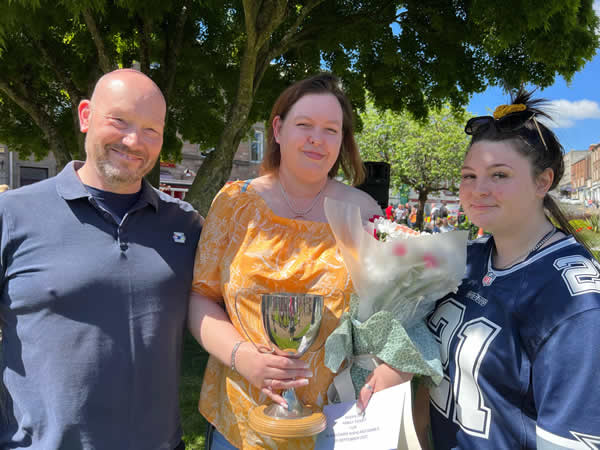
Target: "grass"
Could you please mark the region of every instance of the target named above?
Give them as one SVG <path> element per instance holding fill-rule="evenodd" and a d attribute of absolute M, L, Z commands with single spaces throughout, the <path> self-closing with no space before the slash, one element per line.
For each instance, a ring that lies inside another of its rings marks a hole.
<path fill-rule="evenodd" d="M 205 367 L 209 356 L 186 330 L 184 338 L 184 346 L 182 360 L 182 371 L 180 385 L 180 404 L 183 432 L 184 434 L 183 439 L 186 444 L 186 450 L 200 450 L 204 449 L 204 445 L 207 423 L 203 417 L 198 411 L 198 403 L 202 382 Z"/>

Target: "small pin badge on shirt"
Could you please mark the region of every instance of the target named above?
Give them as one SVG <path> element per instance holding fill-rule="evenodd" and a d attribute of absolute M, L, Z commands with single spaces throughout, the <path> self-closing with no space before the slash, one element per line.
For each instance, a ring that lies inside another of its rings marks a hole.
<path fill-rule="evenodd" d="M 173 241 L 176 243 L 184 244 L 186 242 L 186 238 L 185 233 L 181 232 L 173 232 Z"/>

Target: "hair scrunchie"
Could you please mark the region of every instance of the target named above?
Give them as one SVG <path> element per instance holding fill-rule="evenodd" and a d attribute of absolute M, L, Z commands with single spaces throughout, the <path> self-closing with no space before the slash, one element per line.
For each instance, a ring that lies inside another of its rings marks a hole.
<path fill-rule="evenodd" d="M 509 105 L 501 105 L 496 108 L 493 114 L 493 118 L 497 120 L 509 114 L 516 112 L 524 111 L 527 107 L 523 104 L 513 104 Z"/>

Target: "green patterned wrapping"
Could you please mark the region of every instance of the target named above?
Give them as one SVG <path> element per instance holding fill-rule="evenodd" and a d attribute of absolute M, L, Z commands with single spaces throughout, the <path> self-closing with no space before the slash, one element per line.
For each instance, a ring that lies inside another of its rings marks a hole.
<path fill-rule="evenodd" d="M 401 371 L 429 377 L 436 386 L 442 379 L 442 368 L 439 350 L 439 345 L 427 328 L 424 321 L 420 321 L 409 329 L 405 329 L 393 316 L 390 312 L 382 311 L 373 314 L 367 321 L 360 323 L 354 319 L 357 310 L 358 296 L 352 295 L 350 312 L 342 315 L 339 325 L 328 338 L 325 345 L 325 364 L 332 372 L 337 373 L 345 360 L 351 360 L 356 355 L 371 354 L 391 366 Z M 350 372 L 356 396 L 358 394 L 370 372 L 354 364 Z"/>

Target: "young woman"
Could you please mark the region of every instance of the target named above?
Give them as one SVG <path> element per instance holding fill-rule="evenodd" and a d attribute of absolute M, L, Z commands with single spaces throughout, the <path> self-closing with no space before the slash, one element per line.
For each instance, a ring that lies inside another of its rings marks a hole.
<path fill-rule="evenodd" d="M 557 186 L 564 171 L 562 148 L 555 135 L 537 119 L 547 114 L 539 109 L 541 100 L 532 101 L 528 92 L 520 91 L 511 105 L 500 106 L 492 117 L 475 117 L 467 123 L 466 132 L 473 137 L 462 168 L 460 201 L 470 220 L 492 234 L 469 244 L 466 276 L 457 293 L 441 300 L 428 322 L 430 328 L 439 338 L 445 377 L 442 383 L 430 392 L 431 420 L 435 449 L 555 449 L 596 448 L 600 440 L 600 360 L 597 349 L 600 345 L 600 266 L 587 249 L 573 235 L 571 228 L 548 192 Z"/>
<path fill-rule="evenodd" d="M 302 403 L 323 407 L 333 375 L 324 365 L 324 348 L 308 353 L 299 360 L 259 352 L 245 337 L 244 327 L 255 343 L 265 344 L 259 310 L 261 293 L 302 292 L 325 295 L 325 306 L 320 336 L 325 337 L 338 326 L 338 319 L 347 306 L 352 284 L 324 214 L 323 198 L 328 197 L 359 205 L 364 220 L 381 211 L 376 202 L 364 192 L 333 180 L 340 167 L 356 186 L 364 177 L 364 170 L 353 135 L 352 109 L 336 78 L 329 74 L 322 74 L 293 84 L 281 94 L 272 110 L 267 148 L 262 167 L 264 175 L 256 179 L 228 184 L 218 194 L 207 217 L 198 247 L 189 316 L 190 330 L 211 355 L 205 372 L 199 410 L 214 427 L 208 443 L 211 449 L 258 448 L 300 449 L 313 448 L 313 438 L 277 443 L 267 437 L 254 432 L 248 425 L 248 413 L 253 407 L 269 399 L 285 406 L 279 390 L 294 387 Z M 372 393 L 410 379 L 410 375 L 400 373 L 384 364 L 375 369 L 361 393 L 361 400 L 365 405 Z M 218 303 L 224 301 L 225 311 Z"/>

